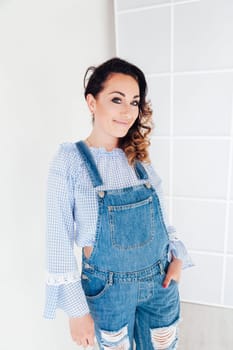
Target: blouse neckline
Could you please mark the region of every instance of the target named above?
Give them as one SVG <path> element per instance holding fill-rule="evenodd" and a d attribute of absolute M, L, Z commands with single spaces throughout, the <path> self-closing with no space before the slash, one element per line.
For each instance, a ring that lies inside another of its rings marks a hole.
<path fill-rule="evenodd" d="M 108 151 L 105 147 L 101 146 L 99 147 L 95 147 L 87 145 L 87 143 L 85 143 L 87 146 L 92 152 L 93 153 L 97 155 L 117 155 L 115 156 L 124 154 L 126 153 L 120 148 L 118 147 L 113 148 L 111 151 Z"/>

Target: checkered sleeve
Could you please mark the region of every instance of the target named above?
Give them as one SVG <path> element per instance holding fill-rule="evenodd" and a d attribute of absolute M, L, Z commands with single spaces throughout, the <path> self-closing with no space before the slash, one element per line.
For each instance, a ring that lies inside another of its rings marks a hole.
<path fill-rule="evenodd" d="M 149 176 L 158 196 L 163 217 L 165 225 L 166 226 L 169 238 L 169 243 L 168 260 L 171 261 L 172 255 L 182 260 L 182 267 L 183 269 L 194 266 L 194 264 L 185 246 L 177 232 L 175 227 L 171 225 L 168 219 L 167 213 L 165 205 L 163 189 L 162 184 L 162 180 L 153 167 L 152 164 L 146 166 Z"/>
<path fill-rule="evenodd" d="M 89 310 L 85 296 L 81 285 L 81 281 L 76 259 L 74 252 L 74 197 L 73 192 L 74 176 L 70 154 L 70 150 L 61 143 L 58 149 L 50 162 L 48 175 L 47 186 L 46 219 L 46 266 L 45 303 L 43 317 L 51 319 L 56 318 L 56 309 L 61 309 L 70 317 L 79 317 L 87 314 Z"/>

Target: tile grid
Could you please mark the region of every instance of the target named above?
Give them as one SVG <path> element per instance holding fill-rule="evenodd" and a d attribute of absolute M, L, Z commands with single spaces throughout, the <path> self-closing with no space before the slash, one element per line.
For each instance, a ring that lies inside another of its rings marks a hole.
<path fill-rule="evenodd" d="M 173 149 L 173 141 L 176 139 L 183 139 L 180 137 L 174 137 L 173 127 L 174 123 L 174 75 L 183 75 L 184 72 L 178 72 L 174 73 L 174 7 L 174 3 L 170 4 L 171 11 L 170 16 L 171 21 L 170 26 L 170 34 L 171 38 L 170 47 L 170 71 L 168 74 L 170 78 L 170 134 L 168 138 L 169 142 L 169 196 L 165 196 L 169 201 L 169 218 L 170 222 L 173 222 L 173 199 L 182 197 L 174 196 L 173 191 Z M 224 292 L 226 269 L 226 263 L 227 255 L 232 255 L 227 253 L 227 244 L 228 230 L 229 216 L 230 194 L 231 187 L 230 189 L 231 170 L 232 166 L 231 162 L 232 156 L 232 150 L 233 122 L 232 120 L 231 132 L 231 136 L 227 137 L 184 137 L 182 138 L 187 140 L 194 139 L 196 140 L 201 139 L 217 139 L 219 140 L 226 139 L 231 141 L 231 151 L 229 155 L 229 163 L 228 186 L 228 192 L 227 197 L 225 201 L 227 202 L 225 231 L 224 238 L 224 253 L 201 251 L 190 250 L 191 253 L 197 252 L 202 254 L 206 254 L 215 256 L 219 256 L 223 257 L 223 273 L 221 293 L 221 304 L 224 304 Z M 203 72 L 209 73 L 209 71 L 199 71 L 197 72 L 186 72 L 187 73 L 202 74 Z M 233 95 L 232 97 L 232 115 L 233 113 Z M 151 138 L 159 139 L 158 135 Z M 214 70 L 217 72 L 221 72 L 224 70 Z M 223 71 L 233 71 L 233 70 L 229 69 Z M 208 200 L 212 200 L 208 198 Z"/>
<path fill-rule="evenodd" d="M 228 164 L 228 181 L 226 198 L 222 199 L 214 198 L 210 198 L 188 197 L 191 200 L 200 200 L 212 202 L 222 202 L 226 203 L 225 227 L 224 236 L 224 251 L 220 253 L 219 252 L 200 250 L 190 250 L 190 253 L 197 253 L 201 255 L 217 256 L 223 258 L 222 277 L 221 290 L 220 303 L 211 303 L 213 305 L 222 307 L 222 306 L 226 307 L 224 303 L 225 282 L 226 274 L 226 265 L 228 257 L 233 257 L 233 254 L 227 252 L 227 245 L 229 233 L 229 225 L 230 205 L 233 201 L 230 197 L 231 189 L 231 175 L 233 164 L 233 94 L 232 97 L 232 109 L 231 132 L 230 136 L 174 136 L 173 128 L 174 92 L 174 76 L 206 74 L 231 73 L 233 72 L 233 68 L 221 69 L 209 69 L 190 71 L 178 71 L 174 72 L 174 56 L 173 58 L 174 50 L 174 6 L 187 3 L 200 2 L 200 0 L 182 1 L 137 8 L 127 10 L 117 11 L 116 4 L 117 0 L 114 0 L 115 8 L 115 22 L 117 26 L 117 16 L 122 14 L 147 10 L 154 8 L 167 7 L 169 6 L 171 10 L 170 17 L 171 32 L 170 55 L 170 72 L 156 73 L 151 73 L 147 74 L 147 78 L 166 76 L 170 78 L 170 124 L 169 135 L 165 136 L 153 136 L 151 137 L 157 140 L 169 140 L 169 195 L 165 197 L 169 200 L 169 218 L 172 222 L 173 207 L 172 209 L 173 199 L 187 199 L 187 197 L 179 196 L 173 196 L 173 144 L 174 140 L 226 140 L 230 141 L 230 148 Z M 119 55 L 118 38 L 116 35 L 116 51 Z M 209 303 L 205 303 L 203 300 L 201 304 L 211 305 Z M 230 304 L 226 306 L 230 308 L 233 308 Z M 198 303 L 197 300 L 191 302 Z"/>

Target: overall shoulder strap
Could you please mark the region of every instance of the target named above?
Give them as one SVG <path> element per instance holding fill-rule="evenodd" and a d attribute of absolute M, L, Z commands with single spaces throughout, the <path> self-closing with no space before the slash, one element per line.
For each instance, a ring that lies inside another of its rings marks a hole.
<path fill-rule="evenodd" d="M 94 159 L 88 147 L 85 143 L 83 140 L 76 142 L 75 144 L 86 166 L 94 188 L 95 187 L 96 187 L 103 184 L 103 182 L 98 170 Z"/>
<path fill-rule="evenodd" d="M 144 167 L 142 163 L 143 162 L 137 161 L 136 161 L 134 165 L 135 172 L 136 174 L 139 179 L 148 179 L 148 175 L 147 172 Z"/>

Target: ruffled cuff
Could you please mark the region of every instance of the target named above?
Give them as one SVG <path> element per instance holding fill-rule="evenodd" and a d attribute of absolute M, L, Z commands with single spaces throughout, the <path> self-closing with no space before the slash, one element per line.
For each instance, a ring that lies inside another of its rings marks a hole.
<path fill-rule="evenodd" d="M 169 263 L 172 259 L 172 256 L 175 256 L 174 257 L 182 260 L 182 269 L 185 269 L 190 267 L 195 266 L 185 246 L 182 241 L 178 239 L 173 239 L 175 240 L 170 240 L 169 244 L 168 259 Z"/>
<path fill-rule="evenodd" d="M 46 293 L 44 310 L 43 317 L 49 319 L 56 319 L 56 309 L 62 309 L 66 313 L 68 317 L 80 317 L 85 315 L 89 313 L 89 309 L 83 289 L 81 283 L 80 278 L 77 280 L 72 279 L 68 281 L 66 276 L 59 276 L 54 281 L 54 276 L 51 275 L 47 280 L 46 287 Z"/>

